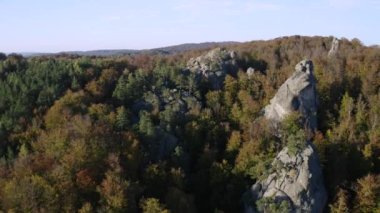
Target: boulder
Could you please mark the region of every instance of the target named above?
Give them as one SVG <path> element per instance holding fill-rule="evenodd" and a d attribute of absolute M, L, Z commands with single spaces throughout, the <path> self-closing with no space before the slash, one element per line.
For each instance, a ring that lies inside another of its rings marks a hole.
<path fill-rule="evenodd" d="M 272 162 L 272 167 L 267 177 L 256 182 L 251 188 L 249 192 L 255 204 L 263 199 L 268 198 L 274 203 L 279 205 L 284 201 L 288 202 L 290 210 L 286 211 L 295 212 L 312 212 L 318 213 L 323 211 L 327 198 L 327 194 L 324 186 L 322 173 L 319 162 L 318 156 L 313 145 L 310 141 L 300 141 L 306 145 L 294 153 L 289 151 L 288 147 L 283 148 Z M 275 125 L 279 124 L 286 116 L 293 112 L 298 111 L 304 116 L 304 125 L 313 130 L 315 130 L 317 126 L 316 118 L 317 106 L 316 82 L 313 75 L 313 63 L 309 60 L 304 60 L 296 65 L 294 73 L 285 82 L 279 89 L 277 93 L 264 110 L 264 117 L 270 121 Z M 246 205 L 245 213 L 259 211 L 251 205 Z"/>
<path fill-rule="evenodd" d="M 289 153 L 287 146 L 279 153 L 272 163 L 272 169 L 275 171 L 269 175 L 265 180 L 258 182 L 252 186 L 251 191 L 254 197 L 254 200 L 257 200 L 268 197 L 277 200 L 285 200 L 289 201 L 291 208 L 294 212 L 313 212 L 318 213 L 323 211 L 327 198 L 323 182 L 323 177 L 319 162 L 318 156 L 312 144 L 308 143 L 307 147 L 294 155 Z"/>
<path fill-rule="evenodd" d="M 186 70 L 189 70 L 197 75 L 197 80 L 204 80 L 209 83 L 211 89 L 222 89 L 226 75 L 229 74 L 235 75 L 237 71 L 237 67 L 236 62 L 237 54 L 233 51 L 229 51 L 219 48 L 215 48 L 217 49 L 212 50 L 204 55 L 194 58 L 192 58 L 188 61 Z"/>
<path fill-rule="evenodd" d="M 269 120 L 274 124 L 278 124 L 288 115 L 292 112 L 298 111 L 304 116 L 305 120 L 305 124 L 312 130 L 316 129 L 317 123 L 316 117 L 318 102 L 317 103 L 316 81 L 313 74 L 313 65 L 312 61 L 308 60 L 303 60 L 297 64 L 295 68 L 295 72 L 281 86 L 275 96 L 270 100 L 270 104 L 264 108 L 264 117 Z"/>
<path fill-rule="evenodd" d="M 256 71 L 255 70 L 254 68 L 250 67 L 249 67 L 246 72 L 248 76 L 250 76 L 254 75 Z"/>

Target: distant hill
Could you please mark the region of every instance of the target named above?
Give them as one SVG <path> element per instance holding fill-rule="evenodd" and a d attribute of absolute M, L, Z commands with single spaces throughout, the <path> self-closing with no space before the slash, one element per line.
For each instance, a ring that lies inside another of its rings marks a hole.
<path fill-rule="evenodd" d="M 133 54 L 139 54 L 143 53 L 148 54 L 174 54 L 183 52 L 191 50 L 206 49 L 215 47 L 220 46 L 225 46 L 229 45 L 238 44 L 238 42 L 227 41 L 229 42 L 215 42 L 193 43 L 189 43 L 171 46 L 158 48 L 140 50 L 128 49 L 103 50 L 79 51 L 71 51 L 55 53 L 29 53 L 31 52 L 23 53 L 19 53 L 26 57 L 42 56 L 51 55 L 56 55 L 67 54 L 71 55 L 90 56 L 117 56 Z"/>

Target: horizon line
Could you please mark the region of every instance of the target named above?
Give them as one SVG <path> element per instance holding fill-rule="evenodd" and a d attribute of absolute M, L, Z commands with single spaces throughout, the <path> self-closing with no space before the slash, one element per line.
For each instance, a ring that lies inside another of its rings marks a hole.
<path fill-rule="evenodd" d="M 165 48 L 178 46 L 185 45 L 192 45 L 211 43 L 219 44 L 224 43 L 244 43 L 258 41 L 268 41 L 282 38 L 287 37 L 297 36 L 306 37 L 329 37 L 338 38 L 339 40 L 346 39 L 348 40 L 359 39 L 363 45 L 368 47 L 375 46 L 380 46 L 380 44 L 368 44 L 358 38 L 353 38 L 343 37 L 345 36 L 340 37 L 332 35 L 325 36 L 323 35 L 283 35 L 285 36 L 280 36 L 272 38 L 264 39 L 257 39 L 245 41 L 229 40 L 231 41 L 211 41 L 193 42 L 189 42 L 173 44 L 163 45 L 154 47 L 146 48 L 135 48 L 137 49 L 129 48 L 105 48 L 78 50 L 70 50 L 48 51 L 18 51 L 4 52 L 0 50 L 0 53 L 3 53 L 7 55 L 14 54 L 28 55 L 29 54 L 60 54 L 76 52 L 81 52 L 85 53 L 85 52 L 108 51 L 146 51 Z"/>

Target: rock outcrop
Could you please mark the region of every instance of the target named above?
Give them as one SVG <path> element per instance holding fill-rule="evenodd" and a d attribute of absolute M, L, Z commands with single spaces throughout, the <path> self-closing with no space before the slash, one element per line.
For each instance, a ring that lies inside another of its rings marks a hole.
<path fill-rule="evenodd" d="M 196 74 L 199 80 L 203 79 L 207 82 L 209 82 L 211 89 L 221 89 L 223 86 L 224 80 L 227 74 L 236 74 L 237 70 L 236 62 L 237 54 L 233 51 L 229 51 L 219 48 L 215 48 L 217 49 L 212 50 L 206 54 L 195 58 L 190 59 L 187 64 L 187 69 Z"/>
<path fill-rule="evenodd" d="M 338 51 L 339 47 L 339 39 L 338 39 L 334 37 L 334 39 L 333 39 L 331 47 L 328 53 L 328 57 L 331 57 L 336 55 Z"/>
<path fill-rule="evenodd" d="M 263 116 L 274 123 L 280 123 L 284 118 L 292 112 L 297 111 L 301 112 L 305 119 L 306 125 L 311 129 L 315 129 L 317 125 L 316 115 L 317 111 L 317 104 L 316 81 L 313 74 L 313 65 L 312 61 L 308 60 L 304 60 L 299 63 L 295 66 L 295 71 L 290 78 L 288 78 L 285 82 L 279 89 L 275 96 L 271 100 L 269 105 L 265 107 Z"/>
<path fill-rule="evenodd" d="M 287 146 L 280 152 L 272 163 L 273 172 L 263 181 L 252 186 L 251 191 L 255 200 L 258 200 L 264 198 L 273 198 L 275 202 L 288 201 L 293 212 L 313 212 L 318 213 L 323 211 L 327 198 L 323 182 L 323 177 L 319 162 L 318 156 L 312 144 L 308 143 L 304 149 L 294 155 L 289 153 Z"/>
<path fill-rule="evenodd" d="M 272 169 L 269 175 L 263 180 L 259 181 L 251 187 L 250 192 L 255 202 L 268 197 L 272 202 L 279 204 L 284 201 L 289 204 L 290 212 L 313 212 L 317 213 L 322 212 L 326 202 L 327 196 L 323 182 L 323 177 L 319 162 L 318 156 L 315 149 L 310 141 L 304 141 L 305 146 L 294 154 L 286 147 L 282 149 L 272 163 Z M 296 65 L 295 71 L 292 75 L 280 88 L 275 96 L 270 103 L 265 109 L 264 117 L 276 124 L 282 121 L 288 115 L 292 112 L 298 111 L 304 115 L 306 124 L 312 129 L 316 129 L 317 94 L 316 96 L 316 82 L 313 75 L 313 63 L 309 60 L 305 60 Z M 247 207 L 245 212 L 256 212 L 255 208 L 251 207 Z"/>
<path fill-rule="evenodd" d="M 246 72 L 249 77 L 253 76 L 257 71 L 255 69 L 251 67 L 249 67 Z"/>

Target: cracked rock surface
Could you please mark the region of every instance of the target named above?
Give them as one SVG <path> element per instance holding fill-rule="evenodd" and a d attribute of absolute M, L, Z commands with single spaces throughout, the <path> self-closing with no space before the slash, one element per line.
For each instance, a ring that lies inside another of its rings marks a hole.
<path fill-rule="evenodd" d="M 271 198 L 277 203 L 284 201 L 290 203 L 291 212 L 311 212 L 316 213 L 323 212 L 327 199 L 327 195 L 323 181 L 323 175 L 320 166 L 318 156 L 313 145 L 310 141 L 304 141 L 306 147 L 299 150 L 295 153 L 290 153 L 288 148 L 284 147 L 277 155 L 272 164 L 272 168 L 269 175 L 263 180 L 258 181 L 251 187 L 250 192 L 255 202 L 263 198 Z M 304 60 L 296 65 L 295 70 L 291 77 L 286 80 L 268 106 L 265 107 L 264 117 L 276 125 L 280 123 L 286 116 L 295 111 L 299 111 L 305 117 L 304 124 L 310 129 L 315 130 L 317 126 L 316 118 L 317 106 L 316 82 L 313 75 L 313 63 L 309 60 Z M 252 206 L 245 209 L 249 213 L 258 211 Z"/>
<path fill-rule="evenodd" d="M 211 88 L 216 90 L 223 88 L 224 80 L 227 74 L 235 75 L 237 71 L 237 67 L 236 63 L 237 55 L 234 51 L 229 51 L 219 48 L 215 49 L 210 51 L 204 55 L 194 58 L 190 59 L 187 64 L 187 69 L 196 74 L 199 80 L 203 79 L 210 84 Z"/>
<path fill-rule="evenodd" d="M 279 201 L 284 200 L 288 200 L 292 205 L 294 212 L 322 212 L 326 201 L 326 193 L 323 182 L 323 178 L 319 163 L 318 157 L 312 145 L 313 144 L 308 144 L 305 149 L 294 155 L 290 155 L 286 147 L 279 153 L 273 162 L 272 165 L 274 172 L 269 175 L 266 179 L 253 185 L 251 189 L 255 199 L 266 197 L 271 197 Z"/>
<path fill-rule="evenodd" d="M 317 102 L 316 81 L 313 74 L 313 64 L 311 60 L 303 60 L 297 64 L 295 68 L 295 72 L 282 84 L 275 96 L 271 100 L 269 105 L 265 107 L 264 111 L 266 111 L 264 115 L 266 119 L 273 121 L 274 123 L 278 123 L 282 121 L 286 116 L 295 111 L 302 113 L 306 120 L 306 123 L 310 129 L 316 129 L 317 123 L 316 117 L 317 109 Z"/>

